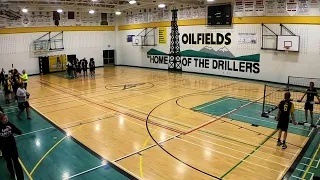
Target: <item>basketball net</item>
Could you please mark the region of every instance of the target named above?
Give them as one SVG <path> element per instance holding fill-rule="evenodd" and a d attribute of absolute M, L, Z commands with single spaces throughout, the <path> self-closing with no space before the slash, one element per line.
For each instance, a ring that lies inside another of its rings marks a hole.
<path fill-rule="evenodd" d="M 288 54 L 290 47 L 289 46 L 286 46 L 284 47 L 286 54 Z"/>

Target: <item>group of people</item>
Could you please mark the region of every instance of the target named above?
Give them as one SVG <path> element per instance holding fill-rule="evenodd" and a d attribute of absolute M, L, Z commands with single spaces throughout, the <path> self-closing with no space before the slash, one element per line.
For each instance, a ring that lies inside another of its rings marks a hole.
<path fill-rule="evenodd" d="M 295 110 L 294 105 L 292 102 L 291 96 L 290 92 L 286 92 L 284 96 L 284 100 L 281 101 L 277 107 L 278 107 L 278 112 L 276 118 L 278 122 L 277 129 L 279 129 L 278 139 L 277 142 L 277 146 L 282 146 L 282 150 L 287 148 L 286 141 L 288 128 L 290 120 L 290 116 L 291 116 L 293 124 L 295 125 L 297 124 L 295 119 L 294 112 Z M 298 102 L 302 102 L 305 96 L 307 96 L 304 107 L 305 113 L 305 121 L 301 124 L 304 124 L 308 122 L 308 112 L 310 113 L 311 121 L 311 125 L 313 125 L 313 118 L 314 102 L 314 98 L 317 97 L 318 103 L 319 105 L 320 101 L 320 98 L 316 89 L 314 86 L 314 82 L 310 82 L 309 88 L 306 91 L 302 97 L 298 101 Z M 281 141 L 282 133 L 283 132 L 284 132 L 283 141 Z"/>
<path fill-rule="evenodd" d="M 12 178 L 15 178 L 19 180 L 23 180 L 24 178 L 23 172 L 19 160 L 18 152 L 13 134 L 21 135 L 22 133 L 18 128 L 8 121 L 8 116 L 4 113 L 4 109 L 0 106 L 0 155 L 2 155 L 6 161 L 8 170 L 10 173 Z M 17 69 L 9 70 L 7 74 L 3 68 L 0 73 L 0 83 L 3 89 L 5 97 L 5 104 L 11 104 L 13 99 L 17 104 L 20 111 L 19 112 L 17 118 L 21 120 L 21 114 L 26 108 L 27 114 L 27 118 L 31 119 L 29 111 L 29 106 L 28 99 L 30 95 L 27 91 L 28 76 L 25 70 L 22 71 L 22 74 L 19 73 Z"/>
<path fill-rule="evenodd" d="M 90 58 L 90 60 L 88 64 L 88 61 L 85 59 L 87 58 L 85 58 L 81 60 L 77 59 L 73 61 L 68 61 L 67 64 L 67 72 L 69 77 L 77 78 L 78 77 L 84 77 L 88 76 L 88 65 L 89 65 L 90 75 L 91 76 L 95 76 L 95 62 L 93 58 Z"/>

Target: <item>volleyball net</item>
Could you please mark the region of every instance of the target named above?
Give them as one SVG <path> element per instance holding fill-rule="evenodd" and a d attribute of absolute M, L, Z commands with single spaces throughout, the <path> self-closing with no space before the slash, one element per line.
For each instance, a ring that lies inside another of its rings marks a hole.
<path fill-rule="evenodd" d="M 280 87 L 268 85 L 265 85 L 264 90 L 264 94 L 262 110 L 261 116 L 267 118 L 275 118 L 277 114 L 278 110 L 278 106 L 281 101 L 284 100 L 284 94 L 289 91 L 291 95 L 291 101 L 294 105 L 295 109 L 295 118 L 298 124 L 302 125 L 315 127 L 319 127 L 320 113 L 320 107 L 318 99 L 316 97 L 319 93 L 308 91 L 306 90 L 309 86 L 310 82 L 314 82 L 316 89 L 320 86 L 320 79 L 312 78 L 292 77 L 288 77 L 288 85 L 284 87 Z M 305 106 L 309 106 L 307 108 L 313 110 L 313 118 L 311 118 L 309 111 L 306 118 L 305 110 Z M 307 101 L 307 93 L 315 95 L 313 101 Z"/>

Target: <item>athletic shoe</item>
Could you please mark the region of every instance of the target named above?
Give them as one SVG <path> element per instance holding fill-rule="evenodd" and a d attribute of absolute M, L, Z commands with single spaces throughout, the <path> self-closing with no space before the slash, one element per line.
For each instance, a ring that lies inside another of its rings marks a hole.
<path fill-rule="evenodd" d="M 287 147 L 288 146 L 284 143 L 283 145 L 282 143 L 282 149 L 286 149 Z"/>
<path fill-rule="evenodd" d="M 281 141 L 277 141 L 277 146 L 281 146 L 282 145 Z"/>

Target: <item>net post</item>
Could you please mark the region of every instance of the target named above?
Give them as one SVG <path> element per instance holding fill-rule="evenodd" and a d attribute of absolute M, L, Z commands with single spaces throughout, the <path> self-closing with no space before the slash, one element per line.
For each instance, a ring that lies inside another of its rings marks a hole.
<path fill-rule="evenodd" d="M 265 110 L 265 105 L 266 91 L 267 85 L 264 85 L 264 92 L 263 101 L 262 112 L 262 116 L 264 114 Z"/>
<path fill-rule="evenodd" d="M 288 76 L 287 85 L 287 91 L 290 91 L 290 87 L 289 89 L 290 83 L 290 76 Z"/>

